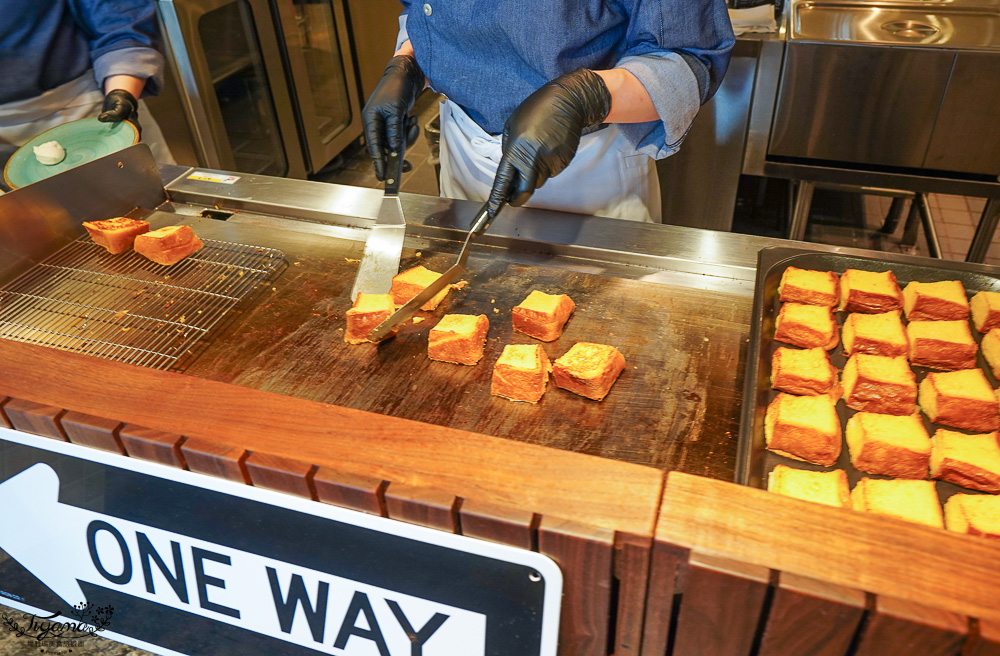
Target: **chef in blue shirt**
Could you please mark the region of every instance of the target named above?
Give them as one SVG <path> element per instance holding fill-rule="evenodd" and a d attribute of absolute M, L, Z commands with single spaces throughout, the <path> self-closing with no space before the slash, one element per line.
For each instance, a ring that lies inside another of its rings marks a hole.
<path fill-rule="evenodd" d="M 160 93 L 164 61 L 159 50 L 155 3 L 149 0 L 0 0 L 0 144 L 0 164 L 16 149 L 45 130 L 73 120 L 95 116 L 104 121 L 129 120 L 139 126 L 140 109 L 142 116 L 142 141 L 149 143 L 157 162 L 174 163 L 159 128 L 146 111 L 140 97 Z"/>
<path fill-rule="evenodd" d="M 404 0 L 397 49 L 363 111 L 366 139 L 379 179 L 384 179 L 386 153 L 399 147 L 411 126 L 407 114 L 425 85 L 447 97 L 441 106 L 441 194 L 446 197 L 490 202 L 493 213 L 502 202 L 641 221 L 660 221 L 660 198 L 654 160 L 676 153 L 701 105 L 715 93 L 727 68 L 734 39 L 724 0 Z"/>

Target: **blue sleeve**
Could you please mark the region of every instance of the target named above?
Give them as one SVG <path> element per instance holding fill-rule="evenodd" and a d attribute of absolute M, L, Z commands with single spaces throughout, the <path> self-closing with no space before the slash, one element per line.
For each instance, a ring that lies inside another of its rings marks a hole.
<path fill-rule="evenodd" d="M 156 95 L 162 88 L 164 60 L 160 50 L 160 38 L 157 21 L 155 3 L 151 0 L 70 0 L 69 5 L 74 18 L 87 35 L 91 59 L 99 86 L 103 86 L 103 80 L 110 75 L 129 75 L 147 80 L 143 95 Z"/>
<path fill-rule="evenodd" d="M 398 18 L 399 27 L 394 52 L 398 51 L 402 44 L 409 39 L 408 33 L 406 27 L 407 17 L 407 13 L 405 10 Z"/>
<path fill-rule="evenodd" d="M 637 150 L 657 159 L 671 155 L 678 150 L 700 107 L 714 95 L 724 76 L 735 41 L 724 0 L 634 0 L 627 38 L 627 51 L 615 66 L 628 70 L 643 84 L 650 96 L 661 120 L 647 123 L 619 124 L 618 127 Z"/>

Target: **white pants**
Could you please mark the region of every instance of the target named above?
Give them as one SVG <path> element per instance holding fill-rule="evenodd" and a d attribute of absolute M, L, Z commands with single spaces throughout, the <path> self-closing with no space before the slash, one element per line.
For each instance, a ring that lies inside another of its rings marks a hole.
<path fill-rule="evenodd" d="M 96 117 L 102 110 L 104 95 L 98 87 L 92 70 L 69 82 L 47 91 L 36 97 L 0 105 L 0 145 L 19 147 L 42 132 L 73 120 Z M 164 164 L 176 163 L 169 150 L 159 127 L 146 107 L 144 101 L 139 100 L 139 119 L 142 126 L 142 141 L 151 148 L 155 161 Z"/>
<path fill-rule="evenodd" d="M 661 211 L 660 190 L 654 161 L 647 156 L 636 152 L 613 124 L 606 128 L 582 137 L 576 154 L 565 170 L 545 182 L 524 206 L 638 221 L 660 223 Z M 443 197 L 484 202 L 489 197 L 501 156 L 501 142 L 499 137 L 488 134 L 455 103 L 445 99 L 440 106 L 441 137 L 440 146 L 440 189 Z"/>

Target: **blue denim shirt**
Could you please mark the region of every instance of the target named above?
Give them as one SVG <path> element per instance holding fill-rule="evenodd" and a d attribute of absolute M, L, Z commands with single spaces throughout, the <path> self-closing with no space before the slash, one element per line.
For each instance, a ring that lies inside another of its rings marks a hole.
<path fill-rule="evenodd" d="M 727 68 L 734 40 L 725 0 L 425 0 L 401 0 L 404 6 L 399 43 L 409 38 L 417 60 L 432 87 L 459 105 L 488 133 L 501 134 L 505 121 L 521 101 L 546 82 L 579 68 L 604 69 L 625 68 L 637 77 L 648 92 L 661 120 L 647 123 L 617 125 L 638 151 L 660 159 L 676 151 L 701 105 L 715 93 Z"/>
<path fill-rule="evenodd" d="M 74 79 L 93 67 L 98 86 L 108 76 L 122 74 L 148 79 L 144 95 L 154 95 L 159 92 L 162 82 L 163 58 L 158 49 L 159 43 L 154 0 L 0 0 L 0 104 L 34 97 Z"/>

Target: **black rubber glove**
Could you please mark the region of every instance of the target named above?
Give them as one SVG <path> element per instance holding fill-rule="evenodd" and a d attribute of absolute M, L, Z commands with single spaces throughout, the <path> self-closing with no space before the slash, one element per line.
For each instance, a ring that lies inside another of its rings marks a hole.
<path fill-rule="evenodd" d="M 413 56 L 399 55 L 390 60 L 379 83 L 371 95 L 362 111 L 365 137 L 369 152 L 373 160 L 377 180 L 385 180 L 386 157 L 389 152 L 399 152 L 404 144 L 403 139 L 410 143 L 415 140 L 419 129 L 414 118 L 407 115 L 425 84 L 425 77 Z"/>
<path fill-rule="evenodd" d="M 611 95 L 601 77 L 589 69 L 579 69 L 543 85 L 523 101 L 505 123 L 502 146 L 502 156 L 490 196 L 488 210 L 493 217 L 504 202 L 517 206 L 524 204 L 547 179 L 556 175 L 566 168 L 576 153 L 582 133 L 586 128 L 601 124 L 611 110 Z"/>
<path fill-rule="evenodd" d="M 114 89 L 106 94 L 101 114 L 97 117 L 100 122 L 118 122 L 126 120 L 134 125 L 141 137 L 141 126 L 138 120 L 138 100 L 129 92 L 122 89 Z"/>

